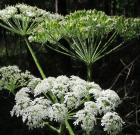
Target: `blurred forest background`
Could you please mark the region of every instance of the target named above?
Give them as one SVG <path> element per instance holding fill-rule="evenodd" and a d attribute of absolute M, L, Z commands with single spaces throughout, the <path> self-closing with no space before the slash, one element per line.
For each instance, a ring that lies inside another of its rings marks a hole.
<path fill-rule="evenodd" d="M 117 111 L 121 110 L 122 115 L 125 120 L 126 118 L 128 122 L 124 129 L 124 133 L 127 135 L 140 135 L 140 38 L 138 38 L 128 43 L 122 48 L 118 51 L 104 58 L 96 63 L 93 68 L 94 72 L 93 77 L 95 82 L 100 84 L 104 89 L 111 88 L 117 91 L 121 97 L 125 97 L 122 104 Z M 127 17 L 140 17 L 140 0 L 0 0 L 0 9 L 3 9 L 7 5 L 13 5 L 17 3 L 24 3 L 35 6 L 53 12 L 57 12 L 63 15 L 65 15 L 76 10 L 85 9 L 95 9 L 100 10 L 105 12 L 109 15 L 123 15 Z M 26 70 L 27 68 L 33 75 L 40 76 L 31 57 L 30 54 L 26 48 L 24 41 L 20 37 L 9 32 L 2 28 L 0 28 L 0 67 L 10 65 L 18 65 L 20 69 Z M 47 76 L 70 75 L 77 75 L 85 79 L 86 75 L 86 67 L 81 63 L 71 59 L 70 58 L 57 53 L 43 46 L 38 44 L 34 44 L 33 47 Z M 0 91 L 0 135 L 48 135 L 46 129 L 38 129 L 33 131 L 29 131 L 27 127 L 18 119 L 10 117 L 10 110 L 12 109 L 14 102 L 13 96 L 8 93 L 4 91 Z"/>

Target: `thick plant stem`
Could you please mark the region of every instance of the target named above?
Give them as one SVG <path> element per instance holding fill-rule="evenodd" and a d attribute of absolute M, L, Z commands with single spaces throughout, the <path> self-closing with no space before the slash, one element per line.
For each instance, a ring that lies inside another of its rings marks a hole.
<path fill-rule="evenodd" d="M 35 63 L 40 73 L 42 78 L 45 79 L 46 77 L 44 73 L 42 68 L 41 67 L 37 58 L 29 42 L 27 38 L 25 38 L 25 41 L 28 48 L 30 52 Z"/>
<path fill-rule="evenodd" d="M 68 120 L 65 120 L 65 122 L 66 128 L 67 128 L 70 135 L 75 135 L 72 128 L 69 123 Z"/>
<path fill-rule="evenodd" d="M 87 67 L 87 81 L 92 81 L 92 64 L 88 64 L 86 65 Z"/>

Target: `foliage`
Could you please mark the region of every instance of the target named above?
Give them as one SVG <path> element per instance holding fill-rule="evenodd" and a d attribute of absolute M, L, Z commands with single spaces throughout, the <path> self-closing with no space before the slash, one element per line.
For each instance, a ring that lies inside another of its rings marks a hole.
<path fill-rule="evenodd" d="M 88 67 L 89 68 L 93 63 L 107 55 L 116 50 L 126 42 L 134 38 L 139 36 L 140 24 L 140 19 L 136 18 L 127 18 L 120 16 L 107 16 L 104 12 L 95 10 L 83 10 L 79 11 L 75 11 L 75 12 L 68 15 L 63 19 L 59 21 L 47 20 L 40 25 L 39 28 L 42 27 L 42 31 L 38 32 L 39 31 L 34 30 L 34 35 L 30 37 L 29 36 L 30 41 L 34 41 L 44 43 L 48 41 L 52 44 L 46 44 L 48 47 L 56 51 L 72 57 L 73 58 L 77 59 L 85 63 Z M 61 39 L 65 39 L 69 45 L 68 47 L 64 44 L 60 44 L 59 40 Z M 119 36 L 123 39 L 118 42 L 117 40 Z"/>
<path fill-rule="evenodd" d="M 32 37 L 33 41 L 44 43 L 45 41 L 55 42 L 63 38 L 70 40 L 69 38 L 72 38 L 72 40 L 78 40 L 78 39 L 84 42 L 85 40 L 89 40 L 92 38 L 99 38 L 99 40 L 106 36 L 115 32 L 120 36 L 126 40 L 131 39 L 138 36 L 139 34 L 140 19 L 138 18 L 127 18 L 120 16 L 107 16 L 104 12 L 95 10 L 82 10 L 80 11 L 76 11 L 65 17 L 64 19 L 56 21 L 52 20 L 45 20 L 45 24 L 44 22 L 38 27 L 39 28 L 34 30 L 34 36 Z M 41 29 L 43 31 L 38 31 L 38 29 Z M 94 44 L 94 40 L 90 43 Z M 71 44 L 75 41 L 72 42 Z"/>
<path fill-rule="evenodd" d="M 43 80 L 36 85 L 32 90 L 27 87 L 22 88 L 15 96 L 16 104 L 11 112 L 12 117 L 14 114 L 18 117 L 21 116 L 24 123 L 25 123 L 31 128 L 45 127 L 48 123 L 52 128 L 51 123 L 53 121 L 67 127 L 69 131 L 70 135 L 74 135 L 75 133 L 70 131 L 68 126 L 66 122 L 73 121 L 74 126 L 80 125 L 83 130 L 89 135 L 93 130 L 97 131 L 95 126 L 103 126 L 104 131 L 107 131 L 111 135 L 117 135 L 122 129 L 124 123 L 121 118 L 118 114 L 114 112 L 116 108 L 121 102 L 120 98 L 115 91 L 108 89 L 104 90 L 97 84 L 93 82 L 87 82 L 76 76 L 72 76 L 69 78 L 65 76 L 58 76 L 57 78 L 49 77 Z M 57 126 L 53 127 L 58 134 L 62 134 L 61 127 L 59 130 Z M 52 93 L 56 98 L 54 100 L 47 94 Z"/>
<path fill-rule="evenodd" d="M 15 89 L 23 87 L 16 95 L 15 100 L 16 100 L 16 104 L 11 112 L 12 117 L 15 113 L 17 117 L 21 116 L 23 121 L 31 128 L 43 127 L 46 126 L 53 130 L 57 133 L 63 135 L 66 128 L 70 135 L 74 135 L 75 134 L 72 127 L 77 130 L 76 126 L 80 125 L 86 135 L 88 135 L 92 132 L 96 132 L 96 128 L 102 126 L 104 131 L 105 131 L 109 134 L 114 135 L 118 134 L 122 129 L 124 123 L 120 116 L 115 111 L 116 107 L 121 103 L 120 99 L 116 92 L 109 89 L 103 90 L 98 85 L 93 82 L 87 82 L 75 76 L 69 78 L 65 76 L 60 76 L 56 78 L 52 77 L 46 78 L 28 41 L 28 40 L 43 43 L 48 43 L 47 46 L 57 51 L 76 59 L 80 60 L 86 64 L 88 68 L 87 72 L 89 81 L 91 78 L 91 74 L 92 64 L 106 55 L 109 54 L 121 46 L 126 42 L 134 38 L 139 36 L 140 20 L 139 18 L 128 18 L 116 16 L 107 16 L 104 12 L 93 10 L 87 10 L 77 11 L 66 16 L 64 18 L 57 14 L 50 14 L 50 13 L 40 9 L 22 4 L 16 4 L 18 5 L 8 7 L 0 11 L 1 26 L 11 31 L 24 37 L 30 52 L 43 78 L 43 80 L 34 77 L 27 72 L 23 73 L 16 67 L 12 67 L 13 72 L 9 71 L 9 67 L 0 74 L 3 77 L 0 81 L 1 88 L 6 89 L 14 93 Z M 60 39 L 65 39 L 69 45 L 69 46 L 60 43 Z M 69 125 L 72 121 L 74 125 Z M 27 40 L 26 36 L 30 36 Z M 119 40 L 117 40 L 119 36 Z"/>

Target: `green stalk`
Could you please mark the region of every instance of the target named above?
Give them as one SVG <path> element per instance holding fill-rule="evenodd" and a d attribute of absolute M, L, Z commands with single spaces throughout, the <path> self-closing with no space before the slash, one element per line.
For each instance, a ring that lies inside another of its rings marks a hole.
<path fill-rule="evenodd" d="M 46 77 L 44 73 L 42 68 L 41 67 L 37 58 L 32 48 L 31 47 L 31 46 L 27 38 L 25 38 L 25 41 L 28 48 L 30 52 L 35 63 L 40 73 L 42 78 L 45 79 Z"/>
<path fill-rule="evenodd" d="M 46 77 L 46 76 L 43 71 L 43 70 L 40 65 L 38 60 L 32 48 L 31 47 L 31 46 L 27 38 L 25 38 L 25 41 L 29 50 L 36 65 L 40 73 L 42 78 L 45 79 Z M 52 102 L 55 103 L 57 102 L 57 100 L 56 96 L 51 93 L 48 93 L 48 94 L 51 98 Z"/>
<path fill-rule="evenodd" d="M 74 132 L 67 119 L 65 121 L 66 128 L 67 128 L 70 135 L 75 135 Z"/>
<path fill-rule="evenodd" d="M 85 135 L 90 135 L 90 132 L 86 131 Z"/>
<path fill-rule="evenodd" d="M 59 135 L 65 135 L 66 128 L 65 123 L 61 123 L 59 131 Z"/>
<path fill-rule="evenodd" d="M 59 130 L 51 125 L 47 122 L 45 122 L 45 124 L 49 129 L 58 134 L 59 134 Z"/>
<path fill-rule="evenodd" d="M 86 64 L 87 68 L 87 81 L 92 81 L 92 64 Z"/>

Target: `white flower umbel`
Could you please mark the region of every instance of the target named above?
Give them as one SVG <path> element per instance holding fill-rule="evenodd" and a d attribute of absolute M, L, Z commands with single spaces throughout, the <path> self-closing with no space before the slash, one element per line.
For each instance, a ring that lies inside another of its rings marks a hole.
<path fill-rule="evenodd" d="M 38 85 L 37 84 L 41 82 L 41 79 L 39 78 L 34 78 L 28 83 L 27 87 L 33 90 L 34 89 L 36 89 L 34 88 Z"/>
<path fill-rule="evenodd" d="M 38 29 L 40 29 L 40 24 L 44 24 L 45 20 L 47 22 L 54 20 L 52 21 L 57 21 L 62 19 L 63 17 L 60 15 L 56 13 L 56 14 L 51 13 L 44 10 L 38 8 L 34 6 L 30 6 L 25 4 L 17 4 L 13 6 L 9 6 L 4 9 L 0 10 L 0 26 L 5 27 L 3 28 L 7 29 L 12 32 L 22 36 L 25 36 L 31 40 L 29 41 L 33 41 L 38 37 L 34 37 L 35 34 L 38 34 Z M 46 30 L 42 27 L 41 29 L 42 29 Z M 32 36 L 30 37 L 28 36 Z"/>
<path fill-rule="evenodd" d="M 82 110 L 78 111 L 74 117 L 76 117 L 77 118 L 75 122 L 74 121 L 74 125 L 81 125 L 82 129 L 87 131 L 88 132 L 92 131 L 92 130 L 96 124 L 96 119 L 94 114 L 87 110 Z"/>
<path fill-rule="evenodd" d="M 98 110 L 97 105 L 96 103 L 92 101 L 87 101 L 89 102 L 85 102 L 84 105 L 84 109 L 87 110 L 93 114 L 96 115 L 98 114 Z"/>
<path fill-rule="evenodd" d="M 109 112 L 110 111 L 114 111 L 117 106 L 118 108 L 118 106 L 121 102 L 121 101 L 118 95 L 115 91 L 108 89 L 106 90 L 102 90 L 99 95 L 100 96 L 96 99 L 96 103 L 98 107 L 99 111 L 100 114 Z"/>
<path fill-rule="evenodd" d="M 104 131 L 105 131 L 109 134 L 112 135 L 117 135 L 122 129 L 124 123 L 121 117 L 115 112 L 108 112 L 102 117 L 101 124 L 104 128 L 103 127 Z"/>
<path fill-rule="evenodd" d="M 29 88 L 26 87 L 21 89 L 16 95 L 15 100 L 16 100 L 16 104 L 11 112 L 12 117 L 14 114 L 18 117 L 21 116 L 24 123 L 29 126 L 30 129 L 41 127 L 44 127 L 53 121 L 53 123 L 62 124 L 68 124 L 69 120 L 74 121 L 73 125 L 80 125 L 83 130 L 88 134 L 93 131 L 95 126 L 100 126 L 100 121 L 96 122 L 96 120 L 103 118 L 101 122 L 103 127 L 105 132 L 106 131 L 111 135 L 116 135 L 116 133 L 122 129 L 121 119 L 116 113 L 112 113 L 118 105 L 120 103 L 120 99 L 116 92 L 111 90 L 102 90 L 99 85 L 93 82 L 88 82 L 76 76 L 72 76 L 69 78 L 65 76 L 59 76 L 57 77 L 49 77 L 43 80 L 37 78 L 33 78 L 28 85 Z M 115 132 L 115 124 L 118 126 Z M 120 121 L 120 126 L 119 124 Z"/>
<path fill-rule="evenodd" d="M 80 101 L 81 101 L 79 98 L 75 96 L 75 93 L 71 92 L 67 92 L 64 97 L 64 102 L 69 110 L 70 109 L 76 108 L 80 105 Z"/>
<path fill-rule="evenodd" d="M 65 93 L 69 92 L 68 91 L 69 86 L 68 88 L 69 84 L 69 78 L 65 76 L 59 76 L 59 78 L 58 76 L 54 82 L 52 90 L 51 88 L 52 93 L 58 97 L 59 98 L 64 97 Z"/>
<path fill-rule="evenodd" d="M 39 83 L 38 84 L 35 88 L 34 91 L 35 96 L 42 94 L 45 94 L 52 90 L 53 86 L 54 86 L 55 78 L 53 77 L 49 77 L 43 80 Z"/>
<path fill-rule="evenodd" d="M 30 100 L 29 93 L 31 92 L 28 88 L 24 87 L 26 88 L 22 88 L 18 93 L 17 91 L 15 98 L 16 104 L 13 108 L 11 112 L 12 117 L 14 114 L 18 117 L 23 115 L 23 110 L 29 106 L 30 106 L 31 98 Z"/>
<path fill-rule="evenodd" d="M 48 112 L 51 102 L 48 100 L 41 97 L 39 98 L 37 98 L 30 103 L 30 106 L 23 110 L 23 113 L 22 118 L 23 122 L 28 122 L 26 123 L 32 130 L 32 128 L 43 127 L 45 123 L 45 121 L 48 117 Z"/>
<path fill-rule="evenodd" d="M 113 108 L 117 107 L 121 102 L 120 98 L 116 92 L 112 90 L 108 89 L 107 90 L 103 90 L 100 95 L 100 97 L 106 97 L 112 102 L 113 106 Z"/>
<path fill-rule="evenodd" d="M 44 10 L 40 9 L 36 7 L 31 6 L 24 4 L 18 4 L 14 6 L 19 10 L 20 14 L 21 14 L 26 17 L 30 17 L 31 18 L 36 17 L 36 21 L 38 17 L 39 18 L 41 19 L 42 16 L 42 20 L 44 18 L 48 19 L 46 18 L 50 19 L 59 19 L 62 17 L 60 15 L 56 14 L 51 14 L 51 13 Z M 56 18 L 55 17 L 56 15 Z"/>
<path fill-rule="evenodd" d="M 102 90 L 102 89 L 99 85 L 94 82 L 88 82 L 88 86 L 87 86 L 89 90 L 89 94 L 93 96 L 95 100 L 96 99 L 99 97 Z"/>
<path fill-rule="evenodd" d="M 98 99 L 97 97 L 96 103 L 100 114 L 105 113 L 107 112 L 115 109 L 113 103 L 107 98 L 109 97 L 99 97 Z"/>
<path fill-rule="evenodd" d="M 68 110 L 65 105 L 65 104 L 56 103 L 52 105 L 52 109 L 50 109 L 49 115 L 50 119 L 55 121 L 62 122 L 68 117 Z"/>
<path fill-rule="evenodd" d="M 15 14 L 18 12 L 17 8 L 16 8 L 13 6 L 7 6 L 9 7 L 4 8 L 6 9 L 0 10 L 0 19 L 5 21 L 9 19 Z"/>
<path fill-rule="evenodd" d="M 99 85 L 94 82 L 88 82 L 87 85 L 89 86 L 86 86 L 90 89 L 95 89 L 101 91 L 102 89 Z"/>
<path fill-rule="evenodd" d="M 4 67 L 0 68 L 0 87 L 4 89 L 9 90 L 9 91 L 14 93 L 17 88 L 26 87 L 31 80 L 35 78 L 33 75 L 31 75 L 29 71 L 22 72 L 17 66 L 6 66 L 8 67 Z"/>
<path fill-rule="evenodd" d="M 15 115 L 14 114 L 18 117 L 21 116 L 24 123 L 25 121 L 26 123 L 29 127 L 29 128 L 33 129 L 31 128 L 43 127 L 44 125 L 45 120 L 47 119 L 49 114 L 48 115 L 48 111 L 50 107 L 51 103 L 48 99 L 44 99 L 43 97 L 37 98 L 36 97 L 33 101 L 30 97 L 30 94 L 32 94 L 31 91 L 27 88 L 23 88 L 18 92 L 17 93 L 15 97 L 16 103 L 16 104 L 13 108 L 11 112 L 11 116 Z"/>
<path fill-rule="evenodd" d="M 76 76 L 71 76 L 70 79 L 70 91 L 74 92 L 74 93 L 76 97 L 81 98 L 88 96 L 88 92 L 87 83 L 86 81 Z"/>
<path fill-rule="evenodd" d="M 99 97 L 101 92 L 100 89 L 96 89 L 92 88 L 89 90 L 89 94 L 91 95 L 96 99 Z"/>

